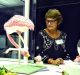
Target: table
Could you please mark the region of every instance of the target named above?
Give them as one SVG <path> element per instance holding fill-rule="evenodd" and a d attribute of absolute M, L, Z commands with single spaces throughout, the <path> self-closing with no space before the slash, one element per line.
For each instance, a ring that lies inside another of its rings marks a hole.
<path fill-rule="evenodd" d="M 29 75 L 54 75 L 52 74 L 57 75 L 62 75 L 61 71 L 62 72 L 64 70 L 70 74 L 68 75 L 80 75 L 80 63 L 74 62 L 70 60 L 64 60 L 64 64 L 62 65 L 57 66 L 48 64 L 44 64 L 45 67 L 46 65 L 46 68 L 39 70 L 39 71 L 32 74 Z M 11 65 L 16 64 L 17 64 L 17 62 L 13 60 L 6 59 L 2 59 L 1 57 L 0 61 L 0 65 L 4 64 L 6 65 L 13 64 Z M 21 75 L 27 75 L 25 74 L 18 74 Z M 33 69 L 34 69 L 34 68 L 33 67 Z"/>
<path fill-rule="evenodd" d="M 47 68 L 42 69 L 37 72 L 36 72 L 32 74 L 29 75 L 43 75 L 44 74 L 49 75 L 54 73 L 56 75 L 61 75 L 61 73 L 57 72 L 58 68 L 58 66 L 51 65 L 47 64 L 44 64 Z M 18 64 L 17 60 L 13 59 L 5 58 L 0 58 L 0 65 L 8 65 L 13 66 L 14 64 L 17 65 Z M 27 75 L 25 74 L 18 74 L 21 75 Z M 21 64 L 25 64 L 22 62 L 21 60 Z M 33 69 L 34 69 L 34 68 L 33 67 Z M 24 69 L 23 68 L 23 70 L 24 70 Z"/>
<path fill-rule="evenodd" d="M 47 70 L 43 70 L 36 73 L 30 75 L 54 75 L 52 74 L 57 75 L 62 75 L 61 71 L 62 72 L 64 70 L 70 75 L 80 75 L 80 63 L 74 62 L 70 60 L 65 60 L 63 65 L 56 66 L 52 65 L 47 65 Z"/>
<path fill-rule="evenodd" d="M 52 74 L 57 75 L 63 75 L 61 74 L 63 73 L 59 72 L 59 68 L 56 66 L 51 65 L 47 65 L 47 68 L 40 71 L 30 75 L 54 75 Z"/>

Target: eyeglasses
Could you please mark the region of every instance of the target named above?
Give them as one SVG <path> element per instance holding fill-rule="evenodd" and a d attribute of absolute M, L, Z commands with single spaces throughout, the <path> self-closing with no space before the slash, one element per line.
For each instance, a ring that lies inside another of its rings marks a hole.
<path fill-rule="evenodd" d="M 57 20 L 46 20 L 46 23 L 53 23 Z"/>

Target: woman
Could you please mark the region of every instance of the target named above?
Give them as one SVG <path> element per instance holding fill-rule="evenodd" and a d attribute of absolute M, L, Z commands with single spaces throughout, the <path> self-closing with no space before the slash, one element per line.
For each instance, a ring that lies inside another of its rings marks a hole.
<path fill-rule="evenodd" d="M 45 15 L 46 28 L 45 29 L 40 31 L 36 38 L 36 43 L 35 41 L 36 45 L 36 49 L 35 54 L 36 56 L 40 55 L 42 58 L 43 62 L 47 63 L 54 64 L 54 60 L 56 60 L 58 58 L 67 59 L 71 59 L 68 52 L 65 47 L 66 37 L 67 36 L 65 32 L 64 34 L 64 32 L 59 30 L 58 28 L 61 23 L 63 19 L 61 14 L 59 10 L 55 9 L 49 9 Z"/>

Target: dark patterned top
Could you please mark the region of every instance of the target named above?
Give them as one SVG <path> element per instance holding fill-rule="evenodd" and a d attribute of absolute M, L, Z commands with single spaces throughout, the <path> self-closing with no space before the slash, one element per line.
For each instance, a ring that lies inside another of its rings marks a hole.
<path fill-rule="evenodd" d="M 47 59 L 50 58 L 56 59 L 57 58 L 69 59 L 70 58 L 69 55 L 66 50 L 65 47 L 66 35 L 67 37 L 66 33 L 65 33 L 61 31 L 61 34 L 59 38 L 55 39 L 54 39 L 47 34 L 45 30 L 41 30 L 38 35 L 37 34 L 35 45 L 36 43 L 36 48 L 35 55 L 38 56 L 36 55 L 41 55 L 43 57 L 43 61 L 46 62 L 47 62 Z"/>

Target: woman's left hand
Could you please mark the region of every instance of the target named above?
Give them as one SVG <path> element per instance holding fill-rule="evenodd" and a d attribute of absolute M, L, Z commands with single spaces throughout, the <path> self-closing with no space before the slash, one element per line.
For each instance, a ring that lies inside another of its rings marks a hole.
<path fill-rule="evenodd" d="M 76 59 L 75 57 L 74 62 L 80 62 L 80 56 L 76 56 Z"/>

